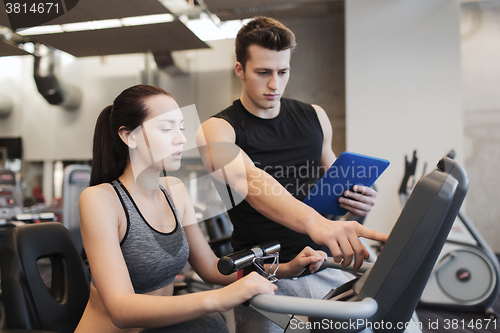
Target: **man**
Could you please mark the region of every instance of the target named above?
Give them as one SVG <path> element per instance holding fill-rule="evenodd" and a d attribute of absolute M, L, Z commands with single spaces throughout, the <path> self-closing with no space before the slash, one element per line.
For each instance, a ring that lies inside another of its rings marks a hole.
<path fill-rule="evenodd" d="M 222 168 L 223 152 L 215 143 L 236 144 L 242 151 L 245 167 L 226 170 L 225 182 L 231 184 L 237 192 L 244 193 L 248 189 L 246 199 L 228 212 L 234 227 L 232 240 L 235 251 L 268 241 L 277 240 L 281 243 L 280 261 L 289 261 L 306 246 L 331 254 L 336 262 L 342 262 L 342 266 L 349 266 L 354 258 L 354 268 L 359 268 L 368 254 L 358 237 L 385 241 L 387 236 L 369 229 L 354 221 L 332 221 L 325 218 L 301 202 L 321 175 L 336 159 L 331 147 L 332 128 L 325 111 L 317 105 L 310 105 L 282 97 L 290 75 L 290 57 L 295 45 L 295 36 L 289 29 L 274 19 L 258 16 L 239 31 L 236 40 L 236 58 L 235 72 L 242 82 L 242 95 L 234 104 L 203 123 L 197 137 L 199 146 L 206 141 L 208 149 L 200 149 L 205 166 L 211 171 Z M 346 281 L 347 277 L 334 270 L 325 270 L 315 274 L 299 278 L 295 281 L 278 281 L 278 293 L 311 297 L 322 297 L 334 286 Z M 352 190 L 345 191 L 345 197 L 340 199 L 341 205 L 355 215 L 365 216 L 375 203 L 376 193 L 373 189 L 356 185 Z M 279 331 L 278 326 L 255 313 L 253 309 L 241 307 L 235 310 L 237 331 L 260 332 Z"/>

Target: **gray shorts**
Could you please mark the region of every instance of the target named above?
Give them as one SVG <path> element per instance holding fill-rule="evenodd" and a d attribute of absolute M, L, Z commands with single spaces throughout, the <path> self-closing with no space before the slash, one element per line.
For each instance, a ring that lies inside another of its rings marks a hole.
<path fill-rule="evenodd" d="M 295 279 L 282 279 L 277 282 L 278 289 L 276 292 L 277 295 L 282 295 L 304 297 L 318 299 L 322 298 L 332 289 L 336 288 L 344 283 L 353 279 L 355 275 L 336 269 L 326 269 L 317 273 Z M 283 333 L 284 329 L 262 315 L 252 308 L 248 306 L 239 305 L 234 309 L 236 333 L 259 333 L 263 332 L 276 333 Z"/>

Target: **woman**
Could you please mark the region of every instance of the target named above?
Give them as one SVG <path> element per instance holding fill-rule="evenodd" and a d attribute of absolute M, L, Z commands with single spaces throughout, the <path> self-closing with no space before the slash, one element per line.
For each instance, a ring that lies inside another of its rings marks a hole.
<path fill-rule="evenodd" d="M 158 175 L 179 169 L 185 138 L 183 134 L 183 115 L 170 93 L 154 86 L 138 85 L 125 90 L 100 114 L 95 127 L 91 184 L 80 196 L 81 232 L 92 275 L 90 298 L 76 332 L 223 332 L 227 330 L 219 311 L 226 311 L 260 293 L 273 294 L 277 287 L 255 272 L 237 281 L 236 275 L 222 276 L 216 268 L 217 258 L 211 250 L 196 222 L 195 213 L 186 189 L 180 180 Z M 206 283 L 228 285 L 223 288 L 204 292 L 173 296 L 173 280 L 185 265 L 187 260 Z M 312 271 L 317 270 L 326 255 L 306 247 L 291 263 L 280 265 L 278 277 L 289 277 L 299 275 L 309 263 Z"/>

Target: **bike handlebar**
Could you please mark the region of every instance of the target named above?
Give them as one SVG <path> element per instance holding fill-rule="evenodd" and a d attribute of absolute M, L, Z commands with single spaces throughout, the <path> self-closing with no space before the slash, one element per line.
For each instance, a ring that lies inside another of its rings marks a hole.
<path fill-rule="evenodd" d="M 229 275 L 235 272 L 252 264 L 253 260 L 265 256 L 273 254 L 277 252 L 281 249 L 280 243 L 275 241 L 261 244 L 249 249 L 242 250 L 220 258 L 218 262 L 217 267 L 220 273 L 224 275 Z"/>

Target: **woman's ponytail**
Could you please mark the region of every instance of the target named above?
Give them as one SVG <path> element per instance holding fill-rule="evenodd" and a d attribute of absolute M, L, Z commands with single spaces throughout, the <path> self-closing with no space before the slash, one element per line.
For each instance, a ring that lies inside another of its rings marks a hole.
<path fill-rule="evenodd" d="M 117 132 L 112 131 L 111 120 L 112 105 L 109 105 L 101 111 L 96 123 L 93 142 L 93 150 L 92 169 L 90 182 L 90 186 L 98 185 L 98 184 L 110 182 L 116 179 L 123 173 L 125 166 L 128 152 L 125 150 L 125 155 L 120 159 L 115 158 L 116 155 L 123 155 L 117 152 L 127 148 L 123 142 L 118 142 L 119 138 Z"/>

